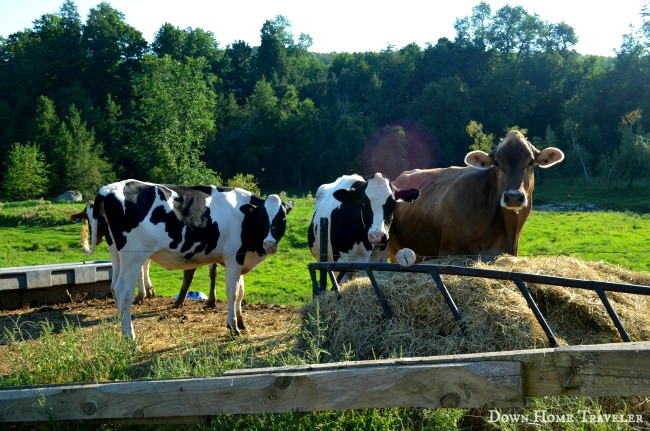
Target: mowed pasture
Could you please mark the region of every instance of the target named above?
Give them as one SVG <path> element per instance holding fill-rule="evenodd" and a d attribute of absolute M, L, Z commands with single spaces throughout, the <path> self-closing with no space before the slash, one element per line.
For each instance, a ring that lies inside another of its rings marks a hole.
<path fill-rule="evenodd" d="M 247 323 L 253 328 L 251 334 L 239 340 L 229 340 L 225 332 L 225 316 L 222 305 L 213 313 L 204 313 L 196 303 L 179 313 L 168 311 L 164 302 L 158 302 L 134 323 L 136 331 L 150 327 L 152 332 L 140 342 L 137 353 L 120 340 L 118 325 L 110 320 L 114 305 L 110 302 L 96 305 L 106 314 L 89 328 L 71 321 L 67 326 L 53 326 L 46 322 L 28 323 L 38 313 L 26 311 L 8 323 L 4 323 L 3 354 L 16 369 L 8 375 L 9 368 L 3 367 L 3 385 L 13 385 L 114 379 L 159 378 L 218 375 L 227 369 L 309 363 L 327 360 L 328 355 L 317 338 L 298 346 L 293 338 L 301 331 L 297 308 L 311 302 L 311 284 L 306 265 L 313 260 L 306 245 L 306 233 L 313 204 L 311 197 L 294 197 L 296 205 L 288 220 L 288 228 L 277 255 L 270 257 L 246 277 Z M 600 211 L 587 212 L 561 209 L 557 211 L 534 210 L 523 230 L 520 251 L 521 256 L 569 256 L 588 261 L 606 262 L 636 271 L 650 271 L 648 239 L 650 216 L 640 213 L 612 211 L 598 203 Z M 45 200 L 20 203 L 5 203 L 0 212 L 0 263 L 1 267 L 108 259 L 105 243 L 94 256 L 86 256 L 80 249 L 80 226 L 69 221 L 69 214 L 79 211 L 84 205 L 52 204 Z M 492 429 L 480 413 L 448 409 L 433 411 L 422 409 L 382 409 L 369 411 L 257 416 L 231 416 L 215 419 L 212 428 L 268 429 L 282 427 L 289 429 L 459 429 L 474 427 Z M 533 399 L 529 411 L 547 410 L 556 414 L 585 410 L 595 413 L 602 405 L 602 399 Z M 151 276 L 159 295 L 171 296 L 177 293 L 182 281 L 182 271 L 167 271 L 153 264 Z M 546 187 L 557 189 L 548 179 L 538 189 L 536 203 L 553 204 L 560 208 L 571 208 L 572 201 L 556 201 L 557 193 L 545 192 Z M 208 270 L 198 270 L 192 290 L 208 291 Z M 205 327 L 196 335 L 191 328 L 202 319 L 210 319 L 212 327 Z M 218 297 L 225 302 L 223 277 L 220 273 L 217 288 Z M 164 335 L 162 324 L 175 321 L 174 333 Z M 279 315 L 287 327 L 282 329 L 272 317 Z M 285 305 L 289 308 L 260 307 L 256 304 Z M 264 318 L 256 322 L 254 313 L 264 310 Z M 63 308 L 52 307 L 51 314 L 63 314 Z M 584 424 L 578 424 L 573 428 L 568 424 L 564 429 L 584 429 Z M 647 189 L 638 189 L 639 195 L 650 195 Z M 172 340 L 167 348 L 159 343 L 165 340 Z M 84 312 L 69 306 L 79 316 Z M 84 310 L 94 305 L 88 302 Z M 50 367 L 41 366 L 46 361 Z"/>

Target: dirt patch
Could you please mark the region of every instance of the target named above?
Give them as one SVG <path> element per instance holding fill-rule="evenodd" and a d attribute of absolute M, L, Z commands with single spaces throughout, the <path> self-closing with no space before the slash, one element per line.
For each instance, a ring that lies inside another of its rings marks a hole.
<path fill-rule="evenodd" d="M 228 343 L 231 339 L 226 327 L 227 304 L 223 302 L 217 302 L 216 308 L 205 308 L 205 301 L 187 299 L 183 307 L 179 309 L 170 309 L 175 299 L 166 297 L 155 297 L 132 307 L 133 323 L 137 338 L 142 339 L 142 347 L 153 354 L 164 354 L 172 351 L 181 345 L 187 345 L 213 338 L 215 342 Z M 6 311 L 0 311 L 0 376 L 7 373 L 8 333 L 19 333 L 23 340 L 36 339 L 42 336 L 45 321 L 52 326 L 54 333 L 59 332 L 67 325 L 73 325 L 89 331 L 95 330 L 102 321 L 109 321 L 117 333 L 121 330 L 116 319 L 117 309 L 113 299 L 94 299 L 88 301 Z M 248 330 L 243 334 L 255 345 L 263 346 L 267 349 L 283 345 L 293 337 L 300 325 L 300 314 L 298 308 L 281 305 L 252 304 L 243 303 L 242 312 Z"/>

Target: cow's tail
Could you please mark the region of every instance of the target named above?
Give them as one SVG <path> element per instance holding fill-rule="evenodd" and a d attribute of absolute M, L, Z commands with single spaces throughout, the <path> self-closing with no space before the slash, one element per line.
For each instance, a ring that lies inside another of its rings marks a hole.
<path fill-rule="evenodd" d="M 99 215 L 97 210 L 99 204 L 101 207 L 101 203 L 96 199 L 95 203 L 91 202 L 88 202 L 85 212 L 87 216 L 83 218 L 82 237 L 82 249 L 86 254 L 91 255 L 95 252 L 97 243 L 99 242 L 98 233 Z"/>

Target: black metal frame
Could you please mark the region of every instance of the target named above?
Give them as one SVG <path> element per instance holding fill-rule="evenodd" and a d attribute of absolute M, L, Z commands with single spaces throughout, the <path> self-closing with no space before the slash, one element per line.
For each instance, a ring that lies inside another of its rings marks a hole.
<path fill-rule="evenodd" d="M 308 267 L 312 281 L 314 298 L 327 289 L 327 273 L 331 280 L 333 290 L 340 296 L 339 285 L 342 275 L 348 272 L 364 271 L 368 276 L 387 318 L 393 318 L 390 309 L 374 276 L 373 271 L 426 273 L 430 274 L 455 318 L 463 328 L 461 315 L 441 277 L 441 274 L 507 280 L 514 282 L 546 334 L 552 347 L 557 347 L 558 343 L 552 331 L 530 293 L 526 283 L 533 283 L 591 290 L 596 292 L 624 342 L 632 341 L 608 299 L 606 292 L 615 292 L 646 295 L 650 295 L 650 286 L 606 282 L 506 271 L 455 266 L 451 265 L 416 264 L 406 267 L 393 263 L 327 262 L 327 219 L 321 219 L 321 262 L 309 263 Z M 334 276 L 334 272 L 340 272 L 338 279 Z M 316 271 L 320 271 L 320 281 L 316 275 Z"/>

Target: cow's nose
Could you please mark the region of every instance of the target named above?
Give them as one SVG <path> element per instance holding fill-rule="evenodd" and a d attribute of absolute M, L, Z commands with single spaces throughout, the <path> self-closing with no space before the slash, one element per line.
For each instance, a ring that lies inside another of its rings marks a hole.
<path fill-rule="evenodd" d="M 387 239 L 385 234 L 381 232 L 371 232 L 373 233 L 369 233 L 369 241 L 371 244 L 376 245 L 384 243 Z"/>
<path fill-rule="evenodd" d="M 274 254 L 277 252 L 278 246 L 277 242 L 275 241 L 264 241 L 263 245 L 264 249 L 267 254 Z"/>
<path fill-rule="evenodd" d="M 504 192 L 503 197 L 503 206 L 508 207 L 513 207 L 517 208 L 522 207 L 527 205 L 527 199 L 525 193 L 518 190 L 509 190 Z"/>

